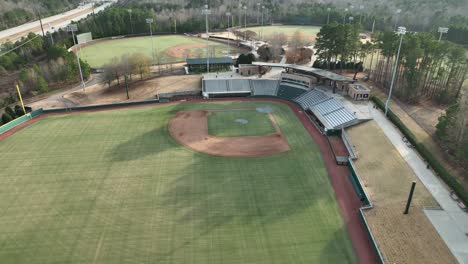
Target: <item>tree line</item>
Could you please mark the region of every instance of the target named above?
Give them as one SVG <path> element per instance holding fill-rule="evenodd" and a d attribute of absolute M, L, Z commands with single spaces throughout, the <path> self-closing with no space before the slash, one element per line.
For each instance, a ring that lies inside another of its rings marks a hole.
<path fill-rule="evenodd" d="M 440 104 L 444 104 L 449 105 L 455 103 L 461 93 L 464 81 L 468 76 L 468 60 L 463 47 L 448 41 L 438 41 L 431 33 L 407 33 L 403 38 L 399 64 L 397 65 L 394 89 L 395 95 L 402 100 L 408 102 L 416 102 L 423 99 L 430 99 Z M 376 35 L 375 40 L 375 44 L 368 46 L 367 54 L 376 54 L 376 68 L 370 69 L 371 75 L 371 79 L 385 88 L 389 89 L 393 70 L 393 66 L 396 58 L 399 41 L 399 36 L 392 32 L 384 32 Z"/>

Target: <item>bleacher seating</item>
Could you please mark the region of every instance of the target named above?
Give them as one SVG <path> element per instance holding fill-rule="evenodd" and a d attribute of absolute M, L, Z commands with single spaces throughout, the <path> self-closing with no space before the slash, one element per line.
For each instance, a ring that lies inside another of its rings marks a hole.
<path fill-rule="evenodd" d="M 303 94 L 307 92 L 303 87 L 297 85 L 282 83 L 280 83 L 278 88 L 277 95 L 277 96 L 282 98 L 291 100 L 298 97 Z"/>
<path fill-rule="evenodd" d="M 279 80 L 256 80 L 254 79 L 250 81 L 252 91 L 252 95 L 257 96 L 261 95 L 272 96 L 276 96 L 277 88 L 279 84 Z"/>

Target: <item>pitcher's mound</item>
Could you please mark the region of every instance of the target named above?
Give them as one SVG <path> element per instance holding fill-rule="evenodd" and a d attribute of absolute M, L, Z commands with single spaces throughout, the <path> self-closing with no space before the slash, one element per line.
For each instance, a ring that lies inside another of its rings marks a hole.
<path fill-rule="evenodd" d="M 199 110 L 191 111 L 179 111 L 169 122 L 169 132 L 172 137 L 180 143 L 194 150 L 199 152 L 217 156 L 232 157 L 260 157 L 285 152 L 290 150 L 288 143 L 281 133 L 280 129 L 272 115 L 269 116 L 275 127 L 276 133 L 259 136 L 227 137 L 217 137 L 208 134 L 208 119 L 209 111 Z"/>

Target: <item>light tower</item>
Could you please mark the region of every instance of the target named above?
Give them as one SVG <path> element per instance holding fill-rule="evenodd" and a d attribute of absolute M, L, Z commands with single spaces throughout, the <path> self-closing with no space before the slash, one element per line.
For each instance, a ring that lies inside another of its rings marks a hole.
<path fill-rule="evenodd" d="M 152 48 L 152 66 L 154 63 L 155 58 L 154 49 L 154 41 L 152 35 L 152 24 L 154 20 L 152 19 L 154 18 L 147 18 L 146 21 L 147 24 L 149 24 L 150 31 L 150 35 Z"/>
<path fill-rule="evenodd" d="M 449 29 L 450 28 L 444 27 L 439 27 L 438 30 L 439 34 L 440 32 L 439 39 L 438 41 L 440 42 L 442 38 L 442 35 L 448 33 Z"/>
<path fill-rule="evenodd" d="M 128 11 L 130 18 L 130 22 L 132 36 L 134 33 L 132 19 L 132 9 L 128 9 L 127 11 Z"/>
<path fill-rule="evenodd" d="M 207 67 L 207 72 L 209 72 L 209 49 L 209 41 L 208 43 L 209 35 L 209 30 L 208 19 L 208 15 L 212 14 L 211 13 L 211 11 L 208 6 L 209 5 L 205 5 L 203 11 L 202 9 L 202 14 L 206 15 L 205 16 L 206 32 L 206 49 Z"/>
<path fill-rule="evenodd" d="M 226 13 L 227 18 L 227 22 L 228 22 L 227 26 L 228 36 L 228 41 L 229 55 L 231 55 L 231 48 L 230 41 L 231 43 L 230 36 L 230 30 L 229 25 L 231 13 L 229 12 Z"/>
<path fill-rule="evenodd" d="M 395 23 L 394 28 L 395 32 L 397 29 L 398 24 L 399 20 L 399 16 L 402 10 L 401 9 L 397 9 L 396 12 L 396 16 L 397 14 Z"/>
<path fill-rule="evenodd" d="M 344 10 L 345 12 L 343 18 L 343 25 L 347 24 L 346 23 L 346 18 L 348 10 L 348 8 L 345 8 Z"/>
<path fill-rule="evenodd" d="M 331 8 L 327 8 L 327 24 L 329 24 L 330 16 L 330 14 Z"/>
<path fill-rule="evenodd" d="M 76 50 L 76 54 L 79 71 L 81 80 L 81 84 L 83 91 L 84 93 L 85 91 L 86 86 L 85 84 L 81 67 L 79 55 L 79 48 L 77 45 Z M 75 47 L 77 44 L 75 38 L 74 31 L 75 33 L 78 29 L 77 28 L 77 24 L 71 24 L 67 26 L 67 31 L 72 32 L 72 36 Z"/>
<path fill-rule="evenodd" d="M 389 107 L 389 103 L 391 98 L 391 95 L 393 90 L 396 73 L 398 67 L 398 63 L 401 49 L 403 37 L 406 33 L 406 28 L 404 27 L 398 27 L 398 29 L 397 34 L 400 35 L 400 40 L 397 55 L 395 62 L 392 78 L 391 83 L 389 94 L 385 105 L 385 115 L 387 116 L 388 111 Z"/>

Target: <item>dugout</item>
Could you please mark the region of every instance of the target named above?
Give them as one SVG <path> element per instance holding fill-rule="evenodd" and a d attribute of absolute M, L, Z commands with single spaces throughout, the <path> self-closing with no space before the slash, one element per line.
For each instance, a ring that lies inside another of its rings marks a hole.
<path fill-rule="evenodd" d="M 207 65 L 209 62 L 210 72 L 223 71 L 229 70 L 232 65 L 233 67 L 233 59 L 229 57 L 220 57 L 218 58 L 187 58 L 186 61 L 186 65 L 188 69 L 189 72 L 199 73 L 200 72 L 206 72 L 207 70 Z"/>

